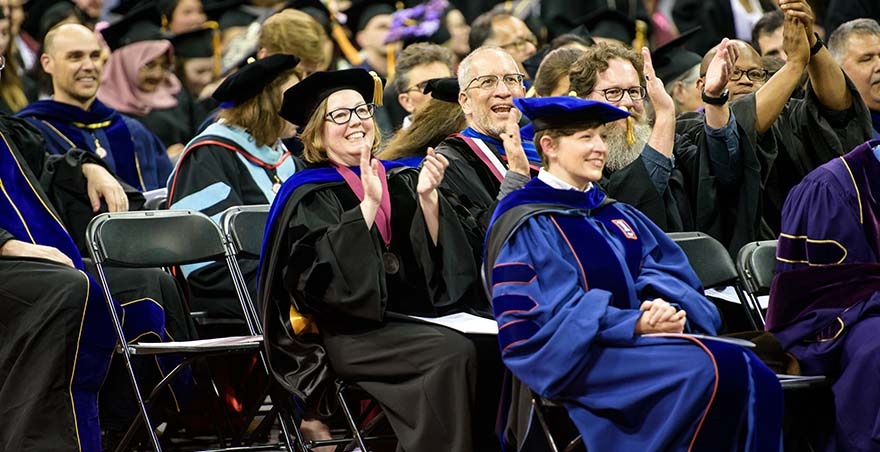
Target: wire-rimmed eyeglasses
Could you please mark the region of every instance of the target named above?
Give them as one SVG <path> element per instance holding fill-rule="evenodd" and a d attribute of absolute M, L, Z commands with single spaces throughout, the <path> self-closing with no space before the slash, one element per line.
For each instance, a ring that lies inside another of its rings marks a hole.
<path fill-rule="evenodd" d="M 635 86 L 628 88 L 611 88 L 600 90 L 595 90 L 596 92 L 600 92 L 608 102 L 616 102 L 621 101 L 625 92 L 633 100 L 640 100 L 644 98 L 646 94 L 646 88 L 642 86 Z"/>
<path fill-rule="evenodd" d="M 469 82 L 464 91 L 474 88 L 478 88 L 485 91 L 490 91 L 495 89 L 498 85 L 499 80 L 502 80 L 503 82 L 509 89 L 522 88 L 523 85 L 524 75 L 519 73 L 511 73 L 513 74 L 495 75 L 487 75 L 476 77 Z"/>
<path fill-rule="evenodd" d="M 372 103 L 365 103 L 352 108 L 340 108 L 327 113 L 326 118 L 336 124 L 342 125 L 346 124 L 351 120 L 352 114 L 356 114 L 362 121 L 373 117 L 375 109 L 375 105 Z"/>

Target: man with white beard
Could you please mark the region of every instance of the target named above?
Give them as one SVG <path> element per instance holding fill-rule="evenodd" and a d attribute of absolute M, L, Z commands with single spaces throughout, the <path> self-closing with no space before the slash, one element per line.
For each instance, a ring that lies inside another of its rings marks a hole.
<path fill-rule="evenodd" d="M 701 148 L 675 133 L 675 110 L 673 100 L 664 89 L 663 81 L 656 77 L 648 49 L 643 49 L 641 55 L 632 50 L 619 46 L 600 44 L 586 50 L 570 71 L 570 88 L 574 95 L 587 99 L 607 102 L 629 111 L 633 119 L 617 121 L 608 125 L 607 145 L 609 150 L 605 167 L 605 178 L 599 183 L 610 197 L 635 206 L 666 232 L 711 229 L 713 222 L 712 198 L 705 198 L 703 193 L 714 193 L 717 187 L 735 183 L 739 157 L 739 139 L 724 90 L 738 55 L 737 49 L 725 43 L 712 62 L 705 78 L 705 98 L 718 100 L 707 105 L 705 120 L 706 140 Z M 652 107 L 653 115 L 645 108 L 646 96 Z"/>

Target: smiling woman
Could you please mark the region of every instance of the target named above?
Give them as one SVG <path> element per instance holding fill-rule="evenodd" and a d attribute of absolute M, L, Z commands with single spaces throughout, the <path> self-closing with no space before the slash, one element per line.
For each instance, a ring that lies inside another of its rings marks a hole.
<path fill-rule="evenodd" d="M 407 320 L 401 314 L 436 316 L 480 307 L 477 273 L 468 237 L 474 237 L 473 219 L 459 217 L 464 209 L 456 209 L 437 189 L 449 162 L 429 149 L 421 170 L 371 158 L 380 136 L 373 117 L 375 94 L 381 97 L 382 86 L 363 68 L 313 74 L 286 91 L 280 115 L 305 129 L 301 135 L 309 167 L 294 174 L 281 188 L 271 209 L 261 261 L 259 294 L 270 366 L 278 382 L 310 404 L 319 400 L 324 389 L 332 388 L 333 373 L 359 384 L 382 405 L 403 450 L 472 452 L 471 418 L 477 361 L 474 345 L 466 337 L 443 327 Z M 301 353 L 303 345 L 313 352 Z"/>

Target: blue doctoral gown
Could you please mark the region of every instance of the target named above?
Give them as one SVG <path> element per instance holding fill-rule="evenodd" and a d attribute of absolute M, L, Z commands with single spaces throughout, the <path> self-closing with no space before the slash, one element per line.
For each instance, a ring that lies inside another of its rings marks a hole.
<path fill-rule="evenodd" d="M 55 154 L 63 154 L 71 148 L 78 148 L 96 153 L 96 141 L 107 151 L 106 155 L 99 155 L 110 169 L 126 183 L 142 191 L 151 190 L 164 187 L 172 168 L 172 164 L 167 156 L 164 144 L 151 132 L 136 120 L 121 114 L 95 99 L 89 110 L 51 100 L 45 100 L 32 103 L 16 114 L 39 129 L 47 144 L 48 152 Z"/>
<path fill-rule="evenodd" d="M 101 434 L 98 415 L 98 392 L 106 377 L 113 351 L 117 342 L 104 300 L 102 288 L 91 276 L 84 272 L 83 262 L 78 250 L 56 214 L 50 206 L 35 177 L 20 154 L 13 148 L 14 144 L 0 130 L 0 188 L 4 196 L 0 196 L 0 231 L 10 235 L 17 240 L 56 248 L 72 260 L 75 268 L 87 282 L 88 290 L 77 341 L 76 353 L 66 365 L 70 367 L 69 397 L 75 417 L 76 434 L 80 449 L 87 452 L 101 450 Z M 115 306 L 121 318 L 123 309 L 127 314 L 124 329 L 126 336 L 132 338 L 149 334 L 164 340 L 165 321 L 162 308 L 148 299 L 133 302 L 123 308 L 116 302 Z M 66 267 L 59 265 L 59 271 L 71 270 Z M 59 343 L 59 348 L 67 345 Z M 7 419 L 2 422 L 13 422 Z"/>
<path fill-rule="evenodd" d="M 514 375 L 542 397 L 562 401 L 581 434 L 588 450 L 608 451 L 735 450 L 742 439 L 746 450 L 780 450 L 781 442 L 782 391 L 776 377 L 753 353 L 737 345 L 687 336 L 653 337 L 634 334 L 641 302 L 659 297 L 687 311 L 687 331 L 714 335 L 721 322 L 716 308 L 703 296 L 700 284 L 683 253 L 665 234 L 638 211 L 623 203 L 602 204 L 605 194 L 595 188 L 585 192 L 552 188 L 535 178 L 522 189 L 514 192 L 500 202 L 489 230 L 487 251 L 491 274 L 493 308 L 499 327 L 499 342 L 504 362 Z M 493 235 L 493 228 L 507 220 L 520 224 L 501 243 Z M 551 204 L 528 216 L 513 208 L 531 204 Z"/>

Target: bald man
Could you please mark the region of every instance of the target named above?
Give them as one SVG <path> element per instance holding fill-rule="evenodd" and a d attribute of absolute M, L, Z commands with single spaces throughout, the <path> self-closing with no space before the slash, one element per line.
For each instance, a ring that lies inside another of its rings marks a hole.
<path fill-rule="evenodd" d="M 40 62 L 44 71 L 52 77 L 53 94 L 51 99 L 32 103 L 17 114 L 39 129 L 45 140 L 50 154 L 63 154 L 72 148 L 87 150 L 96 155 L 127 184 L 142 191 L 164 187 L 172 167 L 162 142 L 139 122 L 106 106 L 96 98 L 103 67 L 101 49 L 96 35 L 86 27 L 76 24 L 64 24 L 53 29 L 46 36 Z"/>

